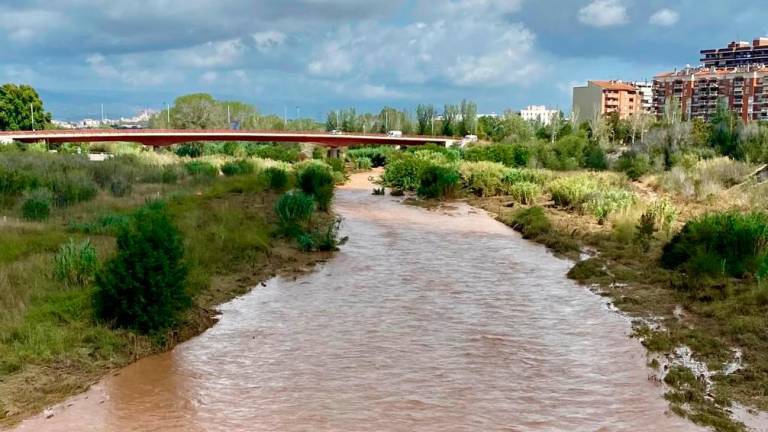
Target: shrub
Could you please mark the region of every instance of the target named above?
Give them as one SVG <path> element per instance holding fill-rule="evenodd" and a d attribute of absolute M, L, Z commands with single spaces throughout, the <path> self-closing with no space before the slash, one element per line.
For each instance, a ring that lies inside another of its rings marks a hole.
<path fill-rule="evenodd" d="M 545 184 L 546 178 L 544 172 L 537 170 L 512 168 L 506 171 L 502 179 L 502 181 L 507 187 L 515 184 L 524 182 L 529 183 L 535 183 L 541 185 Z"/>
<path fill-rule="evenodd" d="M 247 144 L 246 149 L 248 155 L 266 159 L 270 159 L 278 161 L 289 162 L 297 162 L 300 158 L 300 151 L 298 146 L 285 144 L 266 145 L 262 144 Z"/>
<path fill-rule="evenodd" d="M 381 167 L 386 165 L 388 161 L 388 157 L 395 151 L 392 146 L 381 146 L 377 147 L 366 147 L 351 149 L 347 152 L 347 156 L 353 161 L 359 158 L 365 157 L 371 160 L 372 167 Z"/>
<path fill-rule="evenodd" d="M 300 168 L 297 177 L 298 186 L 305 193 L 311 195 L 315 198 L 319 210 L 324 211 L 328 211 L 331 202 L 333 198 L 333 192 L 336 181 L 330 169 L 327 165 L 321 164 L 315 162 L 306 165 Z"/>
<path fill-rule="evenodd" d="M 676 220 L 678 215 L 677 210 L 674 206 L 668 199 L 664 198 L 653 202 L 648 208 L 647 212 L 654 222 L 657 227 L 668 235 L 672 228 L 672 226 Z"/>
<path fill-rule="evenodd" d="M 361 170 L 370 170 L 373 166 L 372 160 L 370 158 L 366 157 L 359 157 L 354 160 L 356 169 Z"/>
<path fill-rule="evenodd" d="M 27 220 L 34 221 L 43 221 L 49 219 L 53 196 L 50 191 L 46 189 L 37 189 L 27 194 L 22 205 L 22 217 Z"/>
<path fill-rule="evenodd" d="M 651 170 L 651 165 L 649 157 L 646 154 L 633 151 L 627 151 L 620 156 L 617 161 L 615 167 L 617 171 L 626 173 L 629 178 L 633 180 L 637 180 Z"/>
<path fill-rule="evenodd" d="M 346 172 L 346 168 L 343 160 L 339 158 L 329 158 L 324 161 L 331 167 L 333 171 L 342 173 L 342 174 Z"/>
<path fill-rule="evenodd" d="M 188 174 L 198 179 L 208 179 L 215 178 L 218 174 L 218 170 L 213 164 L 206 162 L 200 161 L 194 160 L 196 161 L 191 161 L 184 164 L 184 168 Z"/>
<path fill-rule="evenodd" d="M 268 184 L 270 189 L 277 191 L 284 191 L 288 187 L 289 181 L 289 173 L 284 169 L 277 167 L 267 167 L 263 172 L 263 174 L 267 179 Z"/>
<path fill-rule="evenodd" d="M 63 174 L 56 174 L 50 177 L 47 182 L 50 189 L 53 194 L 54 204 L 59 207 L 64 207 L 93 199 L 97 195 L 98 191 L 96 184 L 86 174 L 79 172 Z"/>
<path fill-rule="evenodd" d="M 501 163 L 507 166 L 514 167 L 526 166 L 529 162 L 530 156 L 530 150 L 526 146 L 519 144 L 504 144 L 499 143 L 488 145 L 474 145 L 465 150 L 463 158 L 468 161 L 487 161 Z"/>
<path fill-rule="evenodd" d="M 632 205 L 635 201 L 634 195 L 630 192 L 626 190 L 613 188 L 595 192 L 588 195 L 582 206 L 582 211 L 591 214 L 597 218 L 599 223 L 603 223 L 611 214 L 617 211 L 625 209 Z"/>
<path fill-rule="evenodd" d="M 508 187 L 508 194 L 517 201 L 523 204 L 531 204 L 535 202 L 542 193 L 542 187 L 535 183 L 525 181 L 519 182 L 513 184 Z"/>
<path fill-rule="evenodd" d="M 312 196 L 298 191 L 284 193 L 275 204 L 275 211 L 278 217 L 279 225 L 283 234 L 291 236 L 297 236 L 304 232 L 315 210 L 315 202 Z"/>
<path fill-rule="evenodd" d="M 764 277 L 768 272 L 768 215 L 762 212 L 742 213 L 733 212 L 709 213 L 708 214 L 689 221 L 679 233 L 675 235 L 669 243 L 664 246 L 661 264 L 668 269 L 683 269 L 693 276 L 705 275 L 710 276 L 730 276 L 740 278 L 751 276 Z"/>
<path fill-rule="evenodd" d="M 607 169 L 608 165 L 607 157 L 604 150 L 599 145 L 595 144 L 590 144 L 584 151 L 584 168 L 595 170 L 603 170 Z"/>
<path fill-rule="evenodd" d="M 539 207 L 531 207 L 518 210 L 514 213 L 512 221 L 512 227 L 524 235 L 522 236 L 527 239 L 534 239 L 542 235 L 549 233 L 552 229 L 552 225 L 545 213 L 543 208 Z"/>
<path fill-rule="evenodd" d="M 128 179 L 124 177 L 116 177 L 109 183 L 109 191 L 112 196 L 117 197 L 122 197 L 126 196 L 130 194 L 132 190 L 132 185 Z"/>
<path fill-rule="evenodd" d="M 339 238 L 339 231 L 341 223 L 341 219 L 337 218 L 323 229 L 310 233 L 302 233 L 297 237 L 297 241 L 301 250 L 306 251 L 335 251 L 349 239 L 347 237 Z"/>
<path fill-rule="evenodd" d="M 460 176 L 458 172 L 455 168 L 437 165 L 431 165 L 421 171 L 420 182 L 417 192 L 418 196 L 423 198 L 438 199 L 450 199 L 455 197 L 460 185 Z"/>
<path fill-rule="evenodd" d="M 90 282 L 96 273 L 98 265 L 98 258 L 96 250 L 88 239 L 78 243 L 71 239 L 61 246 L 59 252 L 54 258 L 54 274 L 57 280 L 63 282 L 68 286 L 84 286 Z"/>
<path fill-rule="evenodd" d="M 418 188 L 420 181 L 421 171 L 425 168 L 430 165 L 430 162 L 411 153 L 392 155 L 391 154 L 382 177 L 384 184 L 394 189 L 408 191 L 414 191 Z"/>
<path fill-rule="evenodd" d="M 246 175 L 254 173 L 254 167 L 252 163 L 246 160 L 229 161 L 223 164 L 221 168 L 222 173 L 226 176 L 231 176 Z"/>
<path fill-rule="evenodd" d="M 558 206 L 576 210 L 585 213 L 592 213 L 600 222 L 604 222 L 609 215 L 617 211 L 625 209 L 635 202 L 635 197 L 631 192 L 621 187 L 614 186 L 620 181 L 607 175 L 589 174 L 578 175 L 558 178 L 548 184 L 548 188 L 552 196 L 554 203 Z"/>
<path fill-rule="evenodd" d="M 182 260 L 184 253 L 182 238 L 173 223 L 163 202 L 152 202 L 137 210 L 132 216 L 129 224 L 121 229 L 117 239 L 117 252 L 96 275 L 96 290 L 94 294 L 94 305 L 99 317 L 117 326 L 130 328 L 146 333 L 166 328 L 176 323 L 181 313 L 191 305 L 191 299 L 186 290 L 187 269 Z"/>
<path fill-rule="evenodd" d="M 462 179 L 466 188 L 476 195 L 484 197 L 500 195 L 505 193 L 505 186 L 502 180 L 507 172 L 506 167 L 500 163 L 488 162 L 465 162 L 460 165 L 460 170 Z"/>
<path fill-rule="evenodd" d="M 181 176 L 180 169 L 177 165 L 167 165 L 162 168 L 161 178 L 161 182 L 165 184 L 174 184 L 178 181 Z"/>
<path fill-rule="evenodd" d="M 199 143 L 185 143 L 177 146 L 174 151 L 177 156 L 184 157 L 197 158 L 203 156 L 203 144 Z"/>

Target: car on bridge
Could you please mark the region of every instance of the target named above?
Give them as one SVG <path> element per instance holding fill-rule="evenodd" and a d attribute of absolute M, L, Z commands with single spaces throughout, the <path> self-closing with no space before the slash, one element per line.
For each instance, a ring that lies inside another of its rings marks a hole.
<path fill-rule="evenodd" d="M 387 132 L 387 136 L 390 137 L 399 138 L 403 136 L 402 131 L 396 130 L 392 130 Z"/>
<path fill-rule="evenodd" d="M 329 132 L 332 135 L 343 135 L 343 131 L 334 129 Z"/>

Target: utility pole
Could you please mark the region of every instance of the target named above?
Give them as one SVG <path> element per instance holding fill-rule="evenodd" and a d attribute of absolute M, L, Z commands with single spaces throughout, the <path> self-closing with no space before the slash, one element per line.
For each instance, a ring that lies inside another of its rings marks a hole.
<path fill-rule="evenodd" d="M 431 117 L 431 135 L 434 136 L 434 114 L 432 114 Z"/>
<path fill-rule="evenodd" d="M 385 132 L 388 132 L 389 128 L 388 127 L 388 111 L 385 107 Z"/>
<path fill-rule="evenodd" d="M 105 122 L 104 109 L 104 105 L 102 102 L 101 107 L 101 122 L 102 126 L 103 126 Z"/>
<path fill-rule="evenodd" d="M 164 102 L 163 103 L 166 107 L 166 128 L 170 129 L 170 107 L 168 103 Z"/>
<path fill-rule="evenodd" d="M 231 106 L 227 105 L 227 122 L 230 127 L 231 127 L 231 116 L 230 107 Z"/>
<path fill-rule="evenodd" d="M 284 129 L 288 130 L 287 129 L 287 108 L 288 107 L 284 106 Z"/>
<path fill-rule="evenodd" d="M 30 103 L 31 121 L 32 132 L 33 131 L 35 131 L 34 112 L 33 104 L 31 103 Z"/>

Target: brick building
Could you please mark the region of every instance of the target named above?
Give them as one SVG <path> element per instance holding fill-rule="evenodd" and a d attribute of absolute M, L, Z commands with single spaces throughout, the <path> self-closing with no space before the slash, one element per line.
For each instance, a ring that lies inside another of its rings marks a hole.
<path fill-rule="evenodd" d="M 617 113 L 621 119 L 626 119 L 635 114 L 642 112 L 642 103 L 643 95 L 636 86 L 622 81 L 589 81 L 586 86 L 573 88 L 573 113 L 577 116 L 576 121 L 580 123 L 599 116 Z"/>

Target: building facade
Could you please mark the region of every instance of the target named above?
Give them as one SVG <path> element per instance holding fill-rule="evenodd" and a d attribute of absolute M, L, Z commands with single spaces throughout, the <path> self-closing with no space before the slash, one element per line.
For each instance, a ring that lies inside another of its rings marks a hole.
<path fill-rule="evenodd" d="M 546 126 L 550 125 L 554 117 L 559 115 L 559 110 L 553 109 L 549 109 L 545 106 L 531 105 L 520 111 L 520 115 L 525 121 L 538 122 Z"/>
<path fill-rule="evenodd" d="M 586 86 L 573 88 L 573 114 L 578 124 L 599 116 L 617 113 L 620 119 L 627 119 L 631 116 L 642 112 L 642 95 L 639 89 L 632 84 L 620 81 L 589 81 Z"/>
<path fill-rule="evenodd" d="M 655 114 L 660 117 L 664 114 L 667 104 L 674 104 L 687 119 L 698 118 L 709 121 L 715 114 L 719 104 L 724 104 L 733 112 L 737 114 L 746 122 L 753 120 L 768 120 L 768 67 L 761 64 L 752 64 L 743 66 L 723 68 L 707 67 L 691 68 L 659 74 L 654 79 L 653 89 Z"/>
<path fill-rule="evenodd" d="M 653 112 L 653 81 L 634 81 L 629 83 L 637 88 L 640 96 L 641 104 L 641 108 L 642 112 L 649 113 Z"/>
<path fill-rule="evenodd" d="M 711 49 L 701 50 L 701 61 L 704 67 L 729 68 L 758 64 L 768 64 L 768 38 L 762 37 L 753 40 L 752 44 L 745 41 L 735 41 L 730 43 L 727 47 L 719 49 Z"/>

